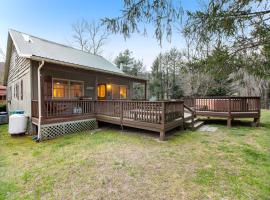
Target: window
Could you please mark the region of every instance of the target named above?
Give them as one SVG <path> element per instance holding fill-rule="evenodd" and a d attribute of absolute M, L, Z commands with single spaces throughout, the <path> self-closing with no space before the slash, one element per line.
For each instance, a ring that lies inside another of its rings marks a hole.
<path fill-rule="evenodd" d="M 23 100 L 23 80 L 21 80 L 21 100 Z"/>
<path fill-rule="evenodd" d="M 98 85 L 98 97 L 101 98 L 105 98 L 106 94 L 106 87 L 103 83 L 102 85 Z"/>
<path fill-rule="evenodd" d="M 79 81 L 75 81 L 59 79 L 53 79 L 53 98 L 75 98 L 82 97 L 83 95 L 84 86 L 83 82 Z"/>
<path fill-rule="evenodd" d="M 16 93 L 15 97 L 19 100 L 19 83 L 16 83 L 15 90 L 15 95 Z"/>
<path fill-rule="evenodd" d="M 127 97 L 127 87 L 125 86 L 120 86 L 120 99 L 126 99 Z"/>
<path fill-rule="evenodd" d="M 55 79 L 53 81 L 53 97 L 56 98 L 69 98 L 69 82 L 65 80 L 61 80 Z"/>
<path fill-rule="evenodd" d="M 83 84 L 82 82 L 70 81 L 70 98 L 77 98 L 83 96 Z"/>

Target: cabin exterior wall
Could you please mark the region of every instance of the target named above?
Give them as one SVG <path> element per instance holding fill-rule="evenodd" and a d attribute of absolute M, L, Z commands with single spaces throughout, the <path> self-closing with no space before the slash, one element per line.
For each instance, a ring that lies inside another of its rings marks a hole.
<path fill-rule="evenodd" d="M 132 87 L 133 81 L 128 78 L 123 77 L 115 75 L 106 74 L 104 73 L 86 70 L 72 68 L 67 66 L 65 66 L 49 63 L 45 63 L 41 71 L 41 75 L 43 80 L 44 96 L 45 99 L 52 99 L 52 79 L 64 79 L 74 81 L 82 81 L 84 84 L 84 97 L 93 100 L 97 100 L 97 85 L 100 84 L 123 85 L 127 86 L 127 99 L 131 99 L 132 95 Z M 37 74 L 37 71 L 39 63 L 35 61 L 32 61 L 32 100 L 38 100 Z M 112 99 L 109 94 L 106 99 Z"/>
<path fill-rule="evenodd" d="M 13 45 L 11 53 L 9 70 L 8 74 L 7 87 L 7 91 L 8 111 L 17 110 L 24 110 L 26 115 L 31 116 L 31 83 L 30 60 L 26 58 L 20 57 L 15 49 Z"/>

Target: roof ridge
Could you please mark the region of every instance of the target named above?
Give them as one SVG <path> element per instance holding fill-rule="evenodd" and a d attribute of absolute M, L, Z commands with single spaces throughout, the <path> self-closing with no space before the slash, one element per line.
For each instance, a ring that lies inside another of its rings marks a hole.
<path fill-rule="evenodd" d="M 106 60 L 108 60 L 103 57 L 104 56 L 94 54 L 92 53 L 81 50 L 74 47 L 63 44 L 53 41 L 46 39 L 36 36 L 23 32 L 12 29 L 9 29 L 9 31 L 13 31 L 23 34 L 30 35 L 28 36 L 33 37 L 37 39 L 42 40 L 46 42 L 52 43 L 57 45 L 62 46 L 66 48 L 68 48 L 82 52 L 82 53 L 89 54 L 94 56 L 98 56 L 104 58 Z"/>

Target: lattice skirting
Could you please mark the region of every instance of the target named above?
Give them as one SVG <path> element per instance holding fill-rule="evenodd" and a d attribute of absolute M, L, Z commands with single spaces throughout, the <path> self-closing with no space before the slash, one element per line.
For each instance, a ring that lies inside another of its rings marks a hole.
<path fill-rule="evenodd" d="M 46 140 L 50 139 L 66 134 L 85 131 L 90 130 L 97 128 L 97 124 L 96 119 L 89 119 L 85 120 L 82 120 L 66 122 L 56 123 L 55 124 L 41 125 L 41 131 L 40 129 L 41 136 L 40 140 Z"/>

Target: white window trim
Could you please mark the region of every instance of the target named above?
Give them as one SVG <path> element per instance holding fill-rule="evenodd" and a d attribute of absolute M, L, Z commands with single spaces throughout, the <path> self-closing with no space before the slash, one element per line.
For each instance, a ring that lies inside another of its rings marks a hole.
<path fill-rule="evenodd" d="M 84 96 L 84 81 L 76 80 L 69 79 L 57 78 L 53 77 L 52 80 L 52 84 L 51 82 L 52 86 L 52 92 L 51 90 L 52 94 L 52 99 L 75 99 L 77 98 L 71 98 L 70 95 L 70 82 L 76 82 L 74 83 L 78 82 L 76 83 L 82 83 L 82 96 Z M 55 97 L 53 96 L 54 84 L 53 84 L 55 80 L 67 81 L 68 83 L 68 97 L 66 98 L 65 96 L 64 98 L 60 97 Z"/>

